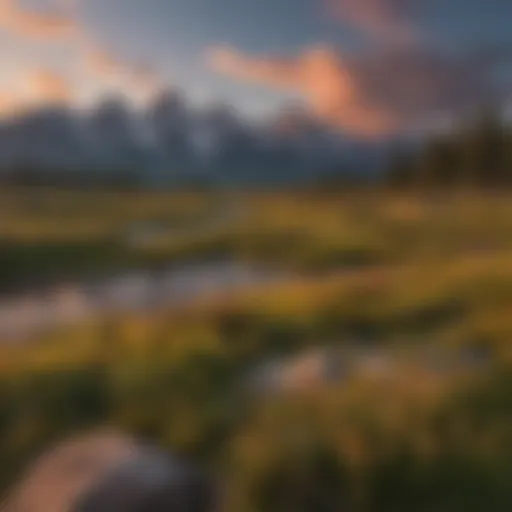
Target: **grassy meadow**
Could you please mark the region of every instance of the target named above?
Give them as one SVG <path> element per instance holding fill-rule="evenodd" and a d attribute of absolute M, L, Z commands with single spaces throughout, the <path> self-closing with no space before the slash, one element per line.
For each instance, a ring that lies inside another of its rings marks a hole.
<path fill-rule="evenodd" d="M 58 329 L 22 344 L 0 344 L 0 489 L 5 490 L 35 453 L 69 432 L 108 422 L 197 459 L 215 472 L 224 486 L 226 512 L 366 512 L 429 511 L 466 512 L 509 510 L 512 506 L 512 206 L 509 195 L 458 194 L 426 196 L 379 192 L 241 192 L 236 194 L 72 191 L 5 189 L 0 192 L 0 287 L 4 295 L 36 283 L 99 275 L 124 268 L 150 267 L 172 262 L 218 258 L 271 268 L 287 276 L 286 280 L 198 300 L 181 309 L 165 308 L 128 315 L 105 315 L 85 324 Z M 268 393 L 255 391 L 247 385 L 247 375 L 262 362 L 324 348 L 357 346 L 392 354 L 392 372 L 354 373 L 342 379 L 313 379 L 300 385 Z M 159 226 L 151 237 L 133 241 L 134 227 Z M 422 362 L 430 353 L 437 354 L 435 369 Z"/>

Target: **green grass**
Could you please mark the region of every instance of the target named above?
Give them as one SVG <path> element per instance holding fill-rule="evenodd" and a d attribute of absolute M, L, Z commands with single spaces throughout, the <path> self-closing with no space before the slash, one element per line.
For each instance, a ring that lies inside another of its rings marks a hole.
<path fill-rule="evenodd" d="M 59 201 L 45 199 L 50 218 L 67 205 L 70 225 L 30 237 L 16 233 L 16 222 L 10 227 L 9 250 L 1 253 L 20 276 L 45 274 L 48 268 L 70 272 L 152 261 L 211 257 L 220 254 L 244 261 L 263 262 L 296 273 L 292 282 L 268 285 L 219 300 L 202 300 L 179 311 L 159 311 L 126 317 L 109 317 L 49 334 L 28 347 L 0 348 L 0 478 L 5 488 L 20 466 L 51 439 L 104 420 L 201 460 L 226 482 L 226 511 L 354 511 L 457 511 L 508 510 L 512 504 L 512 314 L 512 204 L 507 197 L 474 196 L 430 197 L 297 193 L 257 193 L 240 196 L 244 214 L 210 231 L 189 229 L 186 236 L 174 235 L 136 253 L 111 245 L 120 227 L 143 218 L 196 218 L 211 210 L 212 198 L 206 195 L 190 199 L 171 194 L 147 197 L 144 209 L 132 195 L 97 196 L 99 207 L 90 214 L 84 206 L 95 197 L 59 192 Z M 350 345 L 356 340 L 413 354 L 430 346 L 449 351 L 483 346 L 492 357 L 484 372 L 435 380 L 404 368 L 387 384 L 361 379 L 261 399 L 247 393 L 242 383 L 247 371 L 261 360 L 325 345 Z M 12 196 L 4 205 L 15 218 L 42 222 L 40 203 L 36 212 L 26 199 Z M 69 226 L 74 222 L 89 222 L 93 234 L 78 242 Z"/>

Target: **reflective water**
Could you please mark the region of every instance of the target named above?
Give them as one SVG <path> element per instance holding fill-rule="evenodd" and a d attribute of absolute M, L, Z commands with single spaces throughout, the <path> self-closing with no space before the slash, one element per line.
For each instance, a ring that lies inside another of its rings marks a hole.
<path fill-rule="evenodd" d="M 0 298 L 0 340 L 10 341 L 31 337 L 44 330 L 82 322 L 107 313 L 142 311 L 164 306 L 180 306 L 204 296 L 215 295 L 276 281 L 281 277 L 274 272 L 237 263 L 223 261 L 217 262 L 206 262 L 185 264 L 155 271 L 133 271 L 103 279 L 56 285 L 47 289 Z"/>

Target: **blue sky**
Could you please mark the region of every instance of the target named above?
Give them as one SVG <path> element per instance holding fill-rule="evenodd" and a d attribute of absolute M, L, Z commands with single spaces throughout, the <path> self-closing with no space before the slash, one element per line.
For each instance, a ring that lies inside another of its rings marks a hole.
<path fill-rule="evenodd" d="M 240 107 L 251 111 L 270 110 L 288 96 L 257 86 L 241 85 L 211 70 L 204 59 L 206 49 L 218 45 L 231 45 L 254 53 L 294 53 L 298 48 L 331 38 L 335 35 L 334 27 L 311 0 L 290 0 L 253 2 L 245 0 L 122 0 L 122 15 L 119 0 L 90 0 L 83 8 L 85 23 L 107 47 L 131 60 L 141 60 L 149 62 L 166 82 L 187 90 L 189 95 L 233 101 Z"/>
<path fill-rule="evenodd" d="M 174 86 L 184 90 L 194 102 L 224 100 L 253 115 L 267 115 L 289 98 L 301 98 L 329 122 L 333 121 L 346 129 L 363 132 L 385 130 L 417 122 L 430 111 L 455 112 L 498 94 L 506 96 L 509 83 L 494 84 L 494 76 L 510 74 L 512 3 L 508 0 L 310 0 L 0 0 L 0 111 L 17 110 L 25 104 L 60 100 L 70 102 L 91 100 L 107 90 L 120 90 L 135 101 L 164 86 Z M 218 49 L 229 50 L 229 58 L 209 59 Z M 465 102 L 458 101 L 456 90 L 460 83 Z M 325 51 L 320 55 L 310 51 L 320 45 Z M 382 89 L 377 91 L 381 77 L 385 83 Z M 396 77 L 385 76 L 388 68 Z"/>

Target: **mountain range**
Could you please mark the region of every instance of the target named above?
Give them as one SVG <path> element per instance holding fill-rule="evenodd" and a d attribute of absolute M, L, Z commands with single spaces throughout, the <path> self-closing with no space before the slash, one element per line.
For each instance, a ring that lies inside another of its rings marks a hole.
<path fill-rule="evenodd" d="M 316 120 L 305 108 L 295 105 L 286 105 L 273 118 L 258 122 L 244 118 L 227 104 L 215 104 L 202 109 L 192 108 L 181 93 L 169 90 L 159 93 L 144 109 L 135 111 L 120 97 L 105 97 L 89 110 L 79 110 L 64 106 L 47 106 L 0 121 L 0 172 L 4 179 L 63 179 L 80 182 L 98 182 L 136 180 L 139 184 L 156 185 L 201 182 L 213 184 L 268 184 L 310 181 L 356 173 L 361 176 L 371 176 L 379 167 L 388 144 L 353 139 Z"/>

